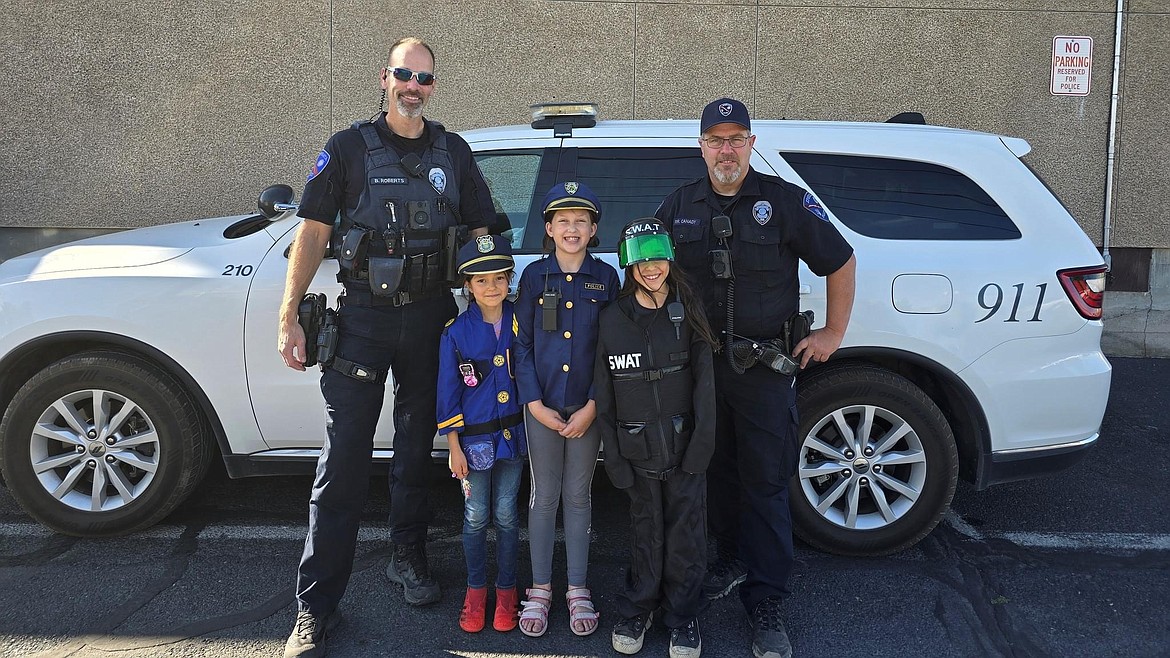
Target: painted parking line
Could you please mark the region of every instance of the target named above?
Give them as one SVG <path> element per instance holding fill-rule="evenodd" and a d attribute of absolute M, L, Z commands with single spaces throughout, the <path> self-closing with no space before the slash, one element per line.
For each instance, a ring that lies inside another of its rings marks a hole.
<path fill-rule="evenodd" d="M 307 526 L 237 525 L 217 525 L 205 527 L 196 535 L 200 541 L 209 540 L 238 541 L 243 540 L 293 541 L 302 542 L 306 539 Z M 31 539 L 52 537 L 55 533 L 36 523 L 0 523 L 0 537 Z M 158 525 L 127 536 L 139 540 L 178 540 L 185 530 L 183 526 Z M 359 529 L 358 542 L 390 542 L 390 530 L 385 527 L 367 527 Z M 461 535 L 453 532 L 450 537 L 434 537 L 427 540 L 431 543 L 461 543 Z M 563 530 L 557 529 L 555 541 L 564 541 Z M 520 528 L 520 540 L 527 540 L 527 528 Z"/>
<path fill-rule="evenodd" d="M 1020 546 L 1036 548 L 1102 552 L 1125 551 L 1170 551 L 1170 535 L 1160 535 L 1125 533 L 1046 533 L 1024 532 L 1006 532 L 997 536 Z"/>
<path fill-rule="evenodd" d="M 1112 552 L 1139 551 L 1170 551 L 1170 534 L 1116 533 L 1094 533 L 1072 532 L 1062 533 L 1013 531 L 998 533 L 983 533 L 965 522 L 955 513 L 949 512 L 944 518 L 945 523 L 970 540 L 981 541 L 992 539 L 1005 540 L 1022 547 L 1053 550 Z M 223 525 L 208 526 L 199 532 L 198 539 L 202 541 L 279 541 L 302 542 L 307 534 L 305 526 Z M 53 532 L 36 523 L 0 523 L 0 537 L 32 539 L 53 537 Z M 178 540 L 184 531 L 185 527 L 161 525 L 133 534 L 134 540 Z M 382 527 L 359 529 L 358 542 L 390 542 L 389 529 Z M 451 536 L 432 538 L 430 542 L 441 544 L 461 542 L 460 535 L 452 532 Z M 558 528 L 556 541 L 563 542 L 563 531 Z M 521 528 L 521 540 L 527 540 L 527 528 Z"/>

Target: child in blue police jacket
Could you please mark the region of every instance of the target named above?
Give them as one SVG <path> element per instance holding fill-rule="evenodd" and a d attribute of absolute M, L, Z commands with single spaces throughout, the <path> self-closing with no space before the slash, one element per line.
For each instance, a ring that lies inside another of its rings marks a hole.
<path fill-rule="evenodd" d="M 441 337 L 437 413 L 439 431 L 446 434 L 449 445 L 449 466 L 453 476 L 460 479 L 465 501 L 462 540 L 468 573 L 468 585 L 459 625 L 466 632 L 478 632 L 485 627 L 487 606 L 486 529 L 494 514 L 497 540 L 496 599 L 492 628 L 503 633 L 517 627 L 518 605 L 516 578 L 519 529 L 517 496 L 527 450 L 524 422 L 513 374 L 512 342 L 516 329 L 512 304 L 506 300 L 515 265 L 507 239 L 486 234 L 469 242 L 458 253 L 458 272 L 464 276 L 464 286 L 472 301 L 466 310 L 448 324 Z"/>
<path fill-rule="evenodd" d="M 529 265 L 521 277 L 517 301 L 516 376 L 521 402 L 527 406 L 531 490 L 528 521 L 533 585 L 527 592 L 519 622 L 522 633 L 538 637 L 546 632 L 552 595 L 552 561 L 557 508 L 562 505 L 567 563 L 567 600 L 571 631 L 580 636 L 595 632 L 599 619 L 586 583 L 591 519 L 591 485 L 601 438 L 595 423 L 596 407 L 593 397 L 593 364 L 600 310 L 618 296 L 619 280 L 615 268 L 593 257 L 587 250 L 596 235 L 601 203 L 583 183 L 565 182 L 554 185 L 545 196 L 543 206 L 546 242 L 555 246 L 552 254 Z"/>

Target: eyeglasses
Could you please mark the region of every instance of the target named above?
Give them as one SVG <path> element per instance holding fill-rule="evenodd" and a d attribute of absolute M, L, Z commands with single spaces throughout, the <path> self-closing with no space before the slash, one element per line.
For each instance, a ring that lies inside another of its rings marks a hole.
<path fill-rule="evenodd" d="M 429 86 L 434 84 L 436 76 L 432 73 L 417 71 L 412 71 L 411 69 L 400 67 L 396 67 L 390 70 L 392 75 L 395 79 L 404 82 L 408 82 L 413 78 L 417 80 L 418 84 L 422 86 Z"/>
<path fill-rule="evenodd" d="M 726 142 L 734 149 L 742 148 L 746 145 L 750 136 L 736 135 L 729 137 L 708 136 L 699 139 L 708 147 L 714 150 L 721 149 Z"/>

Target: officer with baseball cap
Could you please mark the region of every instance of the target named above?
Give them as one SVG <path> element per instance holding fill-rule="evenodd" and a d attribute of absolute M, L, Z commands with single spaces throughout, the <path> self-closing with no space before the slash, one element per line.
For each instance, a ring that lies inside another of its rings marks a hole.
<path fill-rule="evenodd" d="M 787 483 L 797 470 L 797 432 L 794 377 L 760 363 L 736 360 L 738 341 L 776 343 L 785 324 L 799 312 L 798 262 L 803 260 L 815 275 L 827 277 L 827 323 L 791 348 L 791 357 L 804 367 L 811 361 L 825 361 L 840 345 L 850 317 L 854 293 L 854 253 L 811 193 L 782 179 L 757 172 L 749 166 L 755 139 L 747 106 L 734 98 L 720 98 L 703 107 L 699 143 L 709 175 L 679 188 L 666 198 L 655 215 L 672 229 L 678 264 L 696 284 L 713 329 L 724 341 L 723 355 L 715 360 L 717 446 L 708 471 L 709 532 L 717 539 L 717 559 L 710 563 L 702 588 L 708 599 L 720 598 L 742 583 L 739 594 L 753 626 L 753 654 L 758 658 L 786 658 L 792 651 L 781 616 L 781 601 L 789 595 L 788 582 L 794 563 Z"/>

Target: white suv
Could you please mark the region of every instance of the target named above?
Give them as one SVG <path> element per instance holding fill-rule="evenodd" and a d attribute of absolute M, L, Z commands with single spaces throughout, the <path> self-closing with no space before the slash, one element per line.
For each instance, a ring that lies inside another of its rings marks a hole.
<path fill-rule="evenodd" d="M 1104 261 L 1067 211 L 1023 161 L 1030 147 L 1021 139 L 924 125 L 779 121 L 756 121 L 752 167 L 810 188 L 857 253 L 857 292 L 852 321 L 842 347 L 829 363 L 804 370 L 799 379 L 800 465 L 791 490 L 797 534 L 818 549 L 850 554 L 882 554 L 908 547 L 931 531 L 946 510 L 960 475 L 980 488 L 1073 465 L 1097 440 L 1112 373 L 1100 347 Z M 45 250 L 0 263 L 0 467 L 13 495 L 33 517 L 62 533 L 97 535 L 131 531 L 158 522 L 192 490 L 218 449 L 233 477 L 306 471 L 324 440 L 324 415 L 316 375 L 286 369 L 275 350 L 275 320 L 297 217 L 274 208 L 269 195 L 262 215 L 197 221 L 128 231 Z M 494 195 L 500 232 L 508 229 L 522 265 L 538 257 L 543 229 L 538 201 L 553 182 L 586 181 L 602 200 L 601 250 L 611 254 L 623 221 L 653 214 L 661 200 L 682 182 L 705 175 L 694 121 L 593 121 L 564 117 L 525 125 L 464 132 Z M 801 266 L 801 305 L 824 319 L 824 284 Z M 372 456 L 380 461 L 392 457 L 391 386 Z M 336 263 L 326 259 L 311 289 L 335 294 Z"/>

